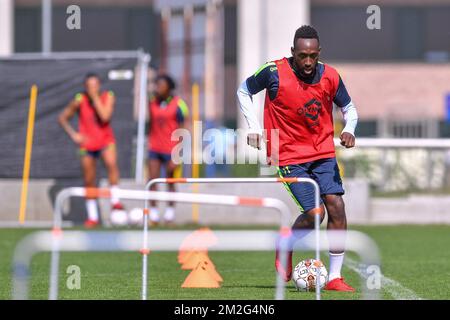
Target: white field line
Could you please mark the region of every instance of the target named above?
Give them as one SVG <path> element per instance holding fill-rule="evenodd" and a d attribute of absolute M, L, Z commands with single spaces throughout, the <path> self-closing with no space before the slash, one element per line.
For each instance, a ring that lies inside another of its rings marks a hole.
<path fill-rule="evenodd" d="M 405 287 L 398 282 L 388 277 L 381 275 L 381 287 L 387 291 L 395 300 L 423 300 L 413 291 Z M 366 277 L 364 273 L 361 269 L 358 263 L 352 259 L 345 257 L 345 265 L 355 272 L 364 277 Z"/>

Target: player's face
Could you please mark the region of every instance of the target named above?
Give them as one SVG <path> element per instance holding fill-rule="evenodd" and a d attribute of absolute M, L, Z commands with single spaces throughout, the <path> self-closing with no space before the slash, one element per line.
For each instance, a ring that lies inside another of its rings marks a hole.
<path fill-rule="evenodd" d="M 164 79 L 160 79 L 156 81 L 155 92 L 155 94 L 158 98 L 162 98 L 163 99 L 169 96 L 170 92 L 170 88 L 168 83 Z"/>
<path fill-rule="evenodd" d="M 291 50 L 292 55 L 297 69 L 303 77 L 309 78 L 313 76 L 315 68 L 318 62 L 321 48 L 317 39 L 303 39 L 301 38 L 296 40 L 295 46 Z"/>
<path fill-rule="evenodd" d="M 96 77 L 90 77 L 85 80 L 85 88 L 87 92 L 97 92 L 97 94 L 100 90 L 101 85 L 100 80 Z"/>

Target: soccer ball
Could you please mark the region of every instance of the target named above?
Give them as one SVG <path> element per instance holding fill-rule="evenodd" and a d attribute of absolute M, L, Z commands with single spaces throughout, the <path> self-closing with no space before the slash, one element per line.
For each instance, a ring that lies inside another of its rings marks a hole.
<path fill-rule="evenodd" d="M 126 211 L 124 210 L 118 210 L 116 209 L 111 211 L 110 218 L 111 224 L 114 226 L 126 226 L 128 223 L 128 216 Z"/>
<path fill-rule="evenodd" d="M 143 225 L 143 209 L 141 208 L 134 208 L 128 212 L 128 220 L 131 225 Z"/>
<path fill-rule="evenodd" d="M 315 290 L 316 286 L 316 279 L 317 273 L 319 270 L 319 282 L 320 288 L 324 287 L 326 283 L 328 274 L 326 269 L 324 265 L 320 260 L 312 259 L 306 259 L 297 264 L 293 272 L 292 277 L 294 284 L 298 291 L 311 291 Z"/>

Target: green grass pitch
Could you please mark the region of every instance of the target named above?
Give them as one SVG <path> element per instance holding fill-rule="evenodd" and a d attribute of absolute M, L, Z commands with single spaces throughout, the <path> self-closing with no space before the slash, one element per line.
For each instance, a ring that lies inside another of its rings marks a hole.
<path fill-rule="evenodd" d="M 374 239 L 380 248 L 383 275 L 399 283 L 403 287 L 413 291 L 417 297 L 424 299 L 450 299 L 450 226 L 369 226 L 350 229 L 364 232 Z M 154 252 L 149 255 L 149 299 L 273 299 L 275 287 L 274 252 L 210 252 L 209 256 L 224 279 L 222 287 L 217 289 L 182 289 L 181 285 L 189 272 L 181 270 L 177 260 L 177 253 L 162 253 Z M 60 265 L 60 299 L 139 299 L 141 287 L 141 255 L 137 253 L 62 253 Z M 11 262 L 14 248 L 18 241 L 28 233 L 36 230 L 24 229 L 0 229 L 0 299 L 11 299 Z M 46 299 L 48 294 L 49 264 L 49 253 L 42 253 L 34 257 L 32 265 L 31 299 Z M 81 270 L 81 289 L 69 290 L 66 285 L 69 274 L 65 272 L 69 265 L 78 265 Z M 297 292 L 291 282 L 287 285 L 286 299 L 314 299 L 314 293 Z M 360 299 L 359 289 L 356 293 L 323 292 L 322 299 Z M 359 275 L 344 266 L 343 275 L 350 284 L 358 288 L 360 284 Z M 295 253 L 294 262 L 315 255 L 311 253 Z M 393 293 L 382 288 L 382 299 L 394 299 Z M 328 255 L 323 251 L 322 256 L 328 269 Z M 214 231 L 220 228 L 211 227 Z"/>

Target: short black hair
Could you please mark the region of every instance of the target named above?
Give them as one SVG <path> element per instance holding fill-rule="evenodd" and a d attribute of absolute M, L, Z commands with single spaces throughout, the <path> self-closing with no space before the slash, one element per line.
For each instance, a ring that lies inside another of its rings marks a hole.
<path fill-rule="evenodd" d="M 94 77 L 98 79 L 99 80 L 100 80 L 100 76 L 97 73 L 93 72 L 89 72 L 85 75 L 84 80 L 84 81 L 89 80 L 87 79 L 92 78 Z"/>
<path fill-rule="evenodd" d="M 298 39 L 302 38 L 303 39 L 317 39 L 317 40 L 320 44 L 318 33 L 316 29 L 309 25 L 304 25 L 302 26 L 296 30 L 294 38 L 294 48 Z"/>
<path fill-rule="evenodd" d="M 170 90 L 174 90 L 176 88 L 176 84 L 172 77 L 166 74 L 161 74 L 156 77 L 155 82 L 156 82 L 160 80 L 165 80 L 168 85 Z"/>

